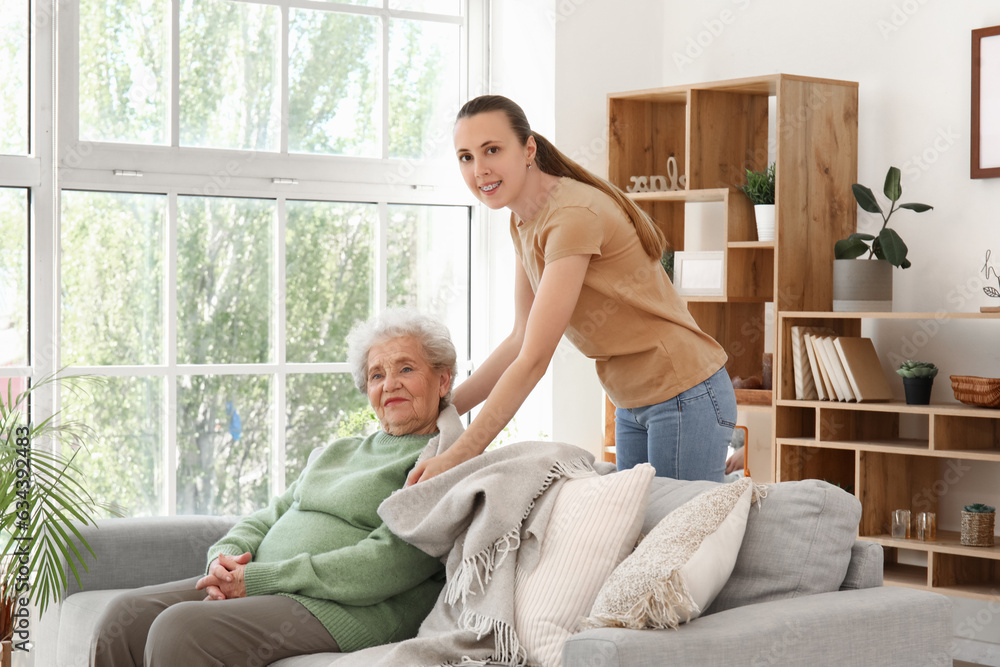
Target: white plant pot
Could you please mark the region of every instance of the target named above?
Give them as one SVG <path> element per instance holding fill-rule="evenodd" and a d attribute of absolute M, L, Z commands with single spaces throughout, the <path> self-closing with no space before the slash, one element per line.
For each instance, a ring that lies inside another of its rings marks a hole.
<path fill-rule="evenodd" d="M 761 205 L 754 205 L 755 217 L 758 241 L 773 241 L 775 234 L 775 204 L 763 204 Z"/>
<path fill-rule="evenodd" d="M 886 260 L 862 259 L 835 259 L 833 266 L 833 312 L 892 312 L 892 264 Z"/>

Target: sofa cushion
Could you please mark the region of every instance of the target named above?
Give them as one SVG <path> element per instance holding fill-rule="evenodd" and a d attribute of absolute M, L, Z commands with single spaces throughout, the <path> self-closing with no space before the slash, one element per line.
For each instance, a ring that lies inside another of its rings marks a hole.
<path fill-rule="evenodd" d="M 705 614 L 764 601 L 839 590 L 847 572 L 861 514 L 861 506 L 857 498 L 837 487 L 817 479 L 769 484 L 765 487 L 766 496 L 759 505 L 755 503 L 749 513 L 746 530 L 735 567 L 728 581 Z M 643 531 L 648 532 L 668 513 L 717 483 L 657 478 L 653 481 Z"/>
<path fill-rule="evenodd" d="M 569 479 L 559 489 L 541 539 L 538 560 L 531 569 L 519 565 L 516 573 L 514 597 L 516 635 L 527 653 L 528 663 L 545 667 L 558 667 L 563 646 L 567 638 L 579 629 L 579 619 L 588 614 L 601 587 L 613 570 L 633 549 L 645 514 L 650 483 L 656 471 L 647 462 L 625 471 L 600 476 Z"/>
<path fill-rule="evenodd" d="M 752 479 L 744 478 L 732 484 L 723 484 L 702 493 L 667 515 L 614 571 L 599 592 L 590 615 L 583 624 L 588 627 L 673 628 L 700 615 L 722 589 L 733 569 L 746 527 L 753 489 Z"/>

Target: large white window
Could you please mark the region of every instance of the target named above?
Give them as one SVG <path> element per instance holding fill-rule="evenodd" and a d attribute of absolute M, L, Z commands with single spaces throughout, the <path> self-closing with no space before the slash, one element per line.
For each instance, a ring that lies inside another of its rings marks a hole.
<path fill-rule="evenodd" d="M 50 176 L 44 155 L 34 161 L 37 178 L 19 183 L 0 159 L 0 366 L 0 375 L 24 379 L 58 368 L 105 377 L 78 416 L 101 435 L 93 450 L 77 458 L 96 498 L 119 504 L 126 514 L 244 513 L 261 506 L 298 475 L 312 449 L 337 437 L 367 432 L 375 423 L 366 399 L 353 386 L 345 358 L 345 336 L 354 323 L 393 305 L 412 306 L 446 321 L 458 348 L 461 372 L 470 370 L 470 294 L 479 280 L 473 251 L 482 245 L 472 222 L 479 213 L 461 183 L 450 149 L 451 122 L 461 101 L 477 93 L 485 63 L 483 0 L 359 0 L 351 3 L 305 0 L 79 0 L 59 4 L 58 107 L 51 119 L 37 114 L 37 124 L 59 130 Z M 0 36 L 5 76 L 29 79 L 28 0 L 3 4 Z M 22 92 L 4 86 L 2 109 L 25 109 L 21 126 L 5 112 L 2 151 L 32 157 L 28 83 Z"/>

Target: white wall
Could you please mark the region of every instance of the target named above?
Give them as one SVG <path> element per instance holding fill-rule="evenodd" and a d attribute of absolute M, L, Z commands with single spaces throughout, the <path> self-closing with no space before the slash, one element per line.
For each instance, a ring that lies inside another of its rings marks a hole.
<path fill-rule="evenodd" d="M 722 0 L 682 1 L 558 0 L 556 25 L 556 121 L 558 145 L 598 173 L 606 173 L 606 95 L 612 92 L 780 72 L 859 81 L 859 180 L 879 193 L 888 165 L 901 167 L 904 200 L 932 204 L 935 210 L 921 214 L 901 210 L 892 221 L 909 247 L 913 268 L 894 271 L 894 311 L 976 311 L 982 305 L 1000 305 L 982 293 L 985 250 L 993 249 L 994 267 L 1000 269 L 1000 179 L 969 179 L 971 30 L 1000 24 L 1000 4 L 992 0 L 842 0 L 833 4 L 792 0 Z M 883 358 L 891 354 L 927 358 L 943 368 L 935 387 L 935 400 L 950 397 L 949 373 L 1000 376 L 1000 327 L 996 322 L 940 327 L 932 319 L 883 326 L 873 331 Z M 942 495 L 940 527 L 956 529 L 957 508 L 969 498 L 1000 502 L 1000 466 L 985 463 L 964 474 L 960 491 Z M 956 599 L 956 635 L 1000 643 L 1000 593 L 991 604 Z M 588 386 L 563 402 L 597 406 L 599 391 Z M 986 651 L 956 655 L 993 664 L 1000 653 L 995 644 Z M 859 211 L 859 226 L 868 232 L 876 225 L 872 216 Z"/>
<path fill-rule="evenodd" d="M 552 83 L 555 77 L 555 53 L 554 28 L 548 17 L 554 14 L 555 0 L 499 0 L 492 3 L 490 19 L 491 48 L 490 59 L 490 80 L 484 90 L 509 97 L 523 108 L 534 129 L 546 135 L 555 134 L 555 95 Z M 513 322 L 513 272 L 516 260 L 509 232 L 509 211 L 490 211 L 486 217 L 489 266 L 488 300 L 490 304 L 489 323 L 490 339 L 487 347 L 475 346 L 474 359 L 478 363 L 510 333 Z M 552 437 L 553 433 L 553 373 L 551 369 L 538 384 L 501 437 L 506 442 Z"/>

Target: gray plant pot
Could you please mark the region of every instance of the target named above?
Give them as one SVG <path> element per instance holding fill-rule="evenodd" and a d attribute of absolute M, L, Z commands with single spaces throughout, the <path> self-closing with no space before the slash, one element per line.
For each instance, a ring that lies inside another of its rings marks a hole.
<path fill-rule="evenodd" d="M 835 259 L 833 267 L 833 312 L 892 312 L 892 264 L 885 260 L 849 259 Z"/>

